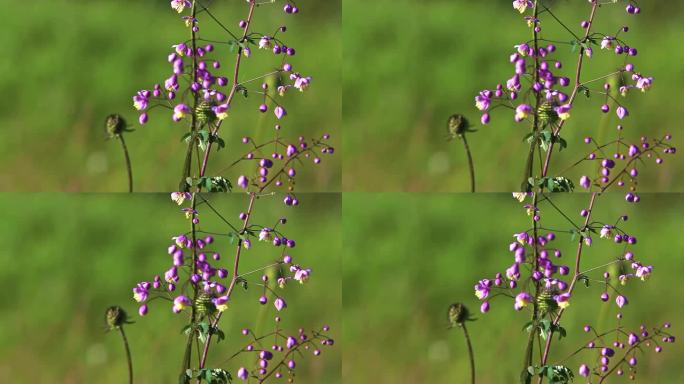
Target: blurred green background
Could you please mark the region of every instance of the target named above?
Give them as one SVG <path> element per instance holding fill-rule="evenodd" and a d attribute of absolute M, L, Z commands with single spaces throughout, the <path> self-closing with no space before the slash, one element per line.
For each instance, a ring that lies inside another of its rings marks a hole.
<path fill-rule="evenodd" d="M 188 316 L 172 314 L 170 302 L 152 301 L 147 317 L 137 315 L 137 305 L 132 297 L 132 289 L 138 281 L 147 280 L 171 267 L 166 250 L 172 237 L 189 229 L 188 222 L 166 194 L 113 195 L 47 194 L 2 194 L 0 206 L 5 215 L 0 230 L 4 250 L 0 255 L 0 288 L 5 295 L 0 313 L 0 383 L 123 383 L 127 375 L 124 351 L 119 334 L 104 332 L 104 312 L 109 305 L 121 305 L 136 323 L 125 328 L 132 348 L 136 383 L 176 383 L 186 338 L 180 332 Z M 298 241 L 291 254 L 296 262 L 313 269 L 312 276 L 307 285 L 291 284 L 282 293 L 289 306 L 281 312 L 283 328 L 296 333 L 298 328 L 317 329 L 328 323 L 331 327 L 330 335 L 337 340 L 341 335 L 341 251 L 340 196 L 335 194 L 300 195 L 302 203 L 296 210 L 283 205 L 280 196 L 263 197 L 255 203 L 253 223 L 272 226 L 280 217 L 288 217 L 288 224 L 279 227 L 285 235 Z M 262 334 L 271 330 L 276 312 L 272 305 L 260 306 L 257 302 L 261 288 L 252 284 L 247 291 L 237 290 L 221 322 L 227 340 L 212 346 L 207 365 L 227 369 L 234 374 L 240 365 L 253 363 L 252 356 L 245 355 L 227 364 L 222 362 L 249 341 L 239 331 L 246 326 Z M 297 381 L 303 383 L 340 383 L 341 351 L 338 343 L 330 348 L 322 348 L 322 355 L 314 358 L 308 351 L 298 360 Z M 280 257 L 280 251 L 265 243 L 255 243 L 252 249 L 242 253 L 240 272 L 244 273 L 268 265 Z M 247 209 L 248 195 L 211 195 L 210 203 L 235 225 L 238 213 Z M 206 208 L 200 208 L 201 229 L 226 233 L 227 227 Z M 226 238 L 217 239 L 215 249 L 222 252 L 221 266 L 231 266 L 234 248 Z M 258 272 L 246 277 L 250 283 L 261 279 Z"/>
<path fill-rule="evenodd" d="M 187 146 L 179 141 L 187 125 L 172 123 L 170 111 L 159 108 L 152 110 L 149 123 L 141 127 L 131 99 L 139 89 L 147 89 L 169 77 L 172 71 L 166 59 L 172 45 L 188 39 L 188 32 L 167 0 L 125 1 L 99 0 L 34 0 L 27 2 L 0 0 L 5 18 L 5 32 L 0 37 L 4 52 L 0 60 L 0 125 L 3 133 L 0 142 L 0 189 L 10 191 L 125 191 L 128 186 L 119 142 L 104 140 L 104 120 L 109 113 L 120 112 L 137 131 L 126 136 L 133 163 L 136 191 L 168 191 L 177 189 Z M 281 1 L 259 7 L 256 11 L 253 31 L 272 34 L 279 25 L 287 24 L 288 32 L 279 35 L 288 45 L 297 48 L 297 55 L 288 59 L 296 70 L 313 77 L 312 87 L 304 95 L 293 92 L 285 97 L 284 104 L 289 113 L 283 121 L 282 137 L 294 142 L 300 136 L 319 138 L 325 131 L 332 135 L 331 145 L 338 148 L 341 122 L 341 6 L 339 0 L 328 1 L 302 0 L 297 2 L 301 12 L 295 16 L 284 14 Z M 247 99 L 236 97 L 230 117 L 222 127 L 221 134 L 227 144 L 227 149 L 213 153 L 207 172 L 210 176 L 220 174 L 234 181 L 239 172 L 253 172 L 252 166 L 225 173 L 219 172 L 247 151 L 240 138 L 247 135 L 262 143 L 273 137 L 275 120 L 272 112 L 261 116 L 257 109 L 262 100 L 255 93 Z M 314 167 L 309 159 L 298 171 L 298 190 L 303 191 L 338 191 L 341 183 L 340 157 L 324 155 L 322 165 Z M 204 1 L 221 22 L 236 33 L 239 20 L 246 18 L 247 9 L 245 1 Z M 255 50 L 253 56 L 243 62 L 240 79 L 247 80 L 271 71 L 280 64 L 280 57 Z M 200 19 L 202 37 L 227 41 L 227 35 L 207 17 Z M 226 45 L 218 46 L 214 55 L 222 61 L 221 75 L 231 77 L 234 60 Z M 260 82 L 254 82 L 251 89 L 259 88 Z"/>
<path fill-rule="evenodd" d="M 529 146 L 521 140 L 529 132 L 528 125 L 514 123 L 512 111 L 501 108 L 493 111 L 490 125 L 480 126 L 480 114 L 474 104 L 474 98 L 481 89 L 491 89 L 512 76 L 514 70 L 508 60 L 516 45 L 531 38 L 531 32 L 508 1 L 422 0 L 346 0 L 343 5 L 344 94 L 344 190 L 353 191 L 468 191 L 469 185 L 466 157 L 461 141 L 445 141 L 447 118 L 454 113 L 464 113 L 479 132 L 468 136 L 474 158 L 479 191 L 518 191 Z M 629 59 L 643 75 L 655 77 L 654 87 L 646 95 L 636 91 L 623 101 L 632 114 L 623 121 L 625 137 L 633 141 L 644 135 L 661 137 L 666 132 L 672 132 L 675 147 L 684 142 L 680 135 L 679 98 L 684 77 L 681 65 L 684 53 L 679 47 L 683 36 L 684 2 L 639 2 L 643 12 L 636 17 L 625 13 L 626 2 L 620 0 L 617 6 L 603 6 L 598 12 L 594 30 L 613 35 L 624 22 L 632 29 L 622 36 L 630 45 L 639 49 L 639 55 Z M 604 100 L 599 94 L 589 99 L 579 97 L 569 121 L 562 133 L 569 143 L 568 150 L 555 154 L 550 173 L 554 175 L 582 157 L 589 150 L 581 141 L 587 134 L 606 142 L 615 137 L 617 118 L 613 111 L 605 117 L 598 109 Z M 649 169 L 640 175 L 640 188 L 644 191 L 684 191 L 683 167 L 679 161 L 666 155 L 664 165 L 656 170 L 653 161 L 647 161 Z M 590 10 L 588 2 L 546 0 L 556 15 L 579 34 L 580 21 L 587 18 Z M 620 65 L 622 58 L 596 50 L 594 57 L 585 64 L 584 81 L 607 74 Z M 576 56 L 567 45 L 560 45 L 555 58 L 563 60 L 562 74 L 573 78 Z M 547 16 L 542 25 L 546 37 L 570 41 L 569 35 Z M 579 175 L 595 171 L 587 165 L 564 175 L 576 181 Z"/>
<path fill-rule="evenodd" d="M 447 330 L 447 307 L 454 302 L 464 302 L 478 320 L 468 325 L 474 345 L 478 383 L 518 383 L 526 335 L 521 329 L 531 316 L 528 311 L 514 312 L 512 300 L 501 297 L 492 300 L 490 313 L 482 316 L 473 287 L 478 280 L 504 271 L 514 261 L 508 249 L 513 234 L 531 228 L 531 222 L 521 205 L 508 194 L 390 194 L 348 193 L 343 198 L 344 235 L 343 290 L 343 381 L 352 383 L 467 383 L 469 373 L 466 347 L 461 330 Z M 621 194 L 607 194 L 598 198 L 593 219 L 611 223 L 624 213 L 630 219 L 619 226 L 639 240 L 633 249 L 637 259 L 654 267 L 652 278 L 645 283 L 635 279 L 621 289 L 631 302 L 623 308 L 625 325 L 633 328 L 642 323 L 655 326 L 671 321 L 673 335 L 678 335 L 684 324 L 681 293 L 681 273 L 684 269 L 682 227 L 683 196 L 675 194 L 644 194 L 639 205 L 626 205 Z M 588 323 L 606 331 L 615 325 L 616 306 L 613 300 L 604 305 L 598 298 L 603 289 L 597 284 L 578 288 L 562 322 L 569 336 L 559 343 L 555 340 L 550 362 L 559 360 L 589 340 L 580 327 Z M 680 343 L 663 345 L 663 353 L 655 354 L 650 347 L 645 354 L 639 354 L 637 382 L 674 384 L 684 382 L 684 367 L 680 364 L 684 347 Z M 583 270 L 608 263 L 623 252 L 623 247 L 596 237 L 592 248 L 584 249 Z M 589 195 L 553 195 L 553 202 L 579 223 L 579 211 L 588 204 Z M 573 266 L 576 246 L 568 234 L 559 234 L 553 245 L 563 252 L 564 264 Z M 543 225 L 550 228 L 570 229 L 558 214 L 547 204 L 540 205 Z M 574 357 L 566 362 L 575 372 L 581 363 L 596 357 L 586 353 L 583 360 Z M 590 278 L 600 278 L 603 268 L 589 274 Z M 626 377 L 608 382 L 629 382 Z"/>

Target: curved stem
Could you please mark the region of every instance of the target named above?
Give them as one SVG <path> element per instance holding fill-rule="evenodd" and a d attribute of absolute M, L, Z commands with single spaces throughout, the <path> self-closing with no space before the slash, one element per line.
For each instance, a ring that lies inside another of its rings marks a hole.
<path fill-rule="evenodd" d="M 465 134 L 463 134 L 459 137 L 463 140 L 465 150 L 468 158 L 468 163 L 469 167 L 470 177 L 471 193 L 475 193 L 475 179 L 474 164 L 471 152 Z"/>
<path fill-rule="evenodd" d="M 128 150 L 124 139 L 123 134 L 119 134 L 118 137 L 121 143 L 123 150 L 125 158 L 128 177 L 128 184 L 129 188 L 128 189 L 129 193 L 133 193 L 133 184 L 132 167 Z"/>
<path fill-rule="evenodd" d="M 465 322 L 464 322 L 461 327 L 463 330 L 467 345 L 468 349 L 470 365 L 471 379 L 471 384 L 475 384 L 475 370 L 474 355 L 471 340 L 468 332 L 466 326 Z"/>
<path fill-rule="evenodd" d="M 124 344 L 127 358 L 128 370 L 129 384 L 133 384 L 133 374 L 132 359 L 129 344 L 126 335 L 124 331 L 123 326 L 120 326 L 119 328 Z"/>

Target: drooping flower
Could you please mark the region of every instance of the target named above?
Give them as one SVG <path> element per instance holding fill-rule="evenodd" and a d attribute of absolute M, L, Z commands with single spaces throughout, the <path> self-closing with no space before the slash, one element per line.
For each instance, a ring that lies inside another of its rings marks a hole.
<path fill-rule="evenodd" d="M 300 90 L 300 92 L 304 92 L 310 85 L 311 79 L 313 78 L 309 77 L 302 77 L 297 75 L 294 83 L 294 87 Z"/>
<path fill-rule="evenodd" d="M 590 180 L 586 175 L 585 177 L 584 175 L 580 177 L 580 181 L 579 182 L 580 186 L 586 189 L 589 189 L 590 187 Z"/>
<path fill-rule="evenodd" d="M 262 36 L 258 43 L 259 49 L 270 49 L 272 46 L 272 38 L 268 36 Z"/>
<path fill-rule="evenodd" d="M 173 120 L 177 122 L 178 121 L 179 121 L 189 113 L 191 112 L 190 108 L 185 104 L 180 103 L 182 104 L 178 104 L 174 109 Z"/>
<path fill-rule="evenodd" d="M 287 305 L 285 301 L 281 298 L 279 297 L 274 301 L 274 305 L 277 310 L 277 311 L 281 311 L 283 309 L 287 307 Z"/>
<path fill-rule="evenodd" d="M 170 2 L 172 9 L 173 9 L 177 11 L 178 13 L 182 13 L 186 7 L 192 7 L 192 3 L 188 0 L 173 0 Z"/>
<path fill-rule="evenodd" d="M 268 228 L 262 228 L 262 229 L 259 234 L 259 241 L 269 241 L 271 238 L 271 233 L 272 229 Z"/>
<path fill-rule="evenodd" d="M 490 99 L 484 95 L 484 92 L 480 92 L 480 94 L 475 97 L 475 100 L 476 106 L 479 110 L 483 111 L 488 109 L 490 105 Z"/>
<path fill-rule="evenodd" d="M 521 104 L 516 108 L 515 121 L 518 122 L 522 121 L 523 119 L 527 117 L 527 115 L 533 111 L 531 106 L 527 104 Z"/>
<path fill-rule="evenodd" d="M 187 306 L 191 305 L 191 302 L 189 298 L 183 295 L 179 295 L 181 296 L 176 297 L 173 302 L 173 307 L 172 309 L 174 313 L 178 313 L 182 311 Z"/>
<path fill-rule="evenodd" d="M 489 294 L 489 288 L 485 283 L 484 285 L 482 280 L 475 285 L 475 293 L 476 297 L 481 300 L 487 298 Z"/>
<path fill-rule="evenodd" d="M 147 300 L 148 296 L 148 288 L 145 283 L 140 283 L 134 288 L 133 289 L 133 295 L 134 299 L 138 302 L 143 302 Z"/>
<path fill-rule="evenodd" d="M 600 238 L 609 238 L 613 237 L 613 233 L 612 231 L 614 227 L 610 225 L 604 225 L 600 231 Z"/>
<path fill-rule="evenodd" d="M 616 109 L 616 113 L 619 118 L 620 119 L 624 119 L 627 115 L 628 117 L 629 113 L 627 109 L 622 106 L 620 106 Z"/>
<path fill-rule="evenodd" d="M 281 106 L 277 106 L 274 110 L 274 113 L 277 118 L 278 119 L 282 119 L 287 113 L 285 109 Z"/>
<path fill-rule="evenodd" d="M 140 91 L 133 97 L 134 107 L 138 110 L 142 110 L 146 109 L 148 105 L 148 101 L 149 93 L 148 91 Z"/>
<path fill-rule="evenodd" d="M 579 370 L 578 371 L 580 376 L 587 377 L 590 375 L 590 371 L 589 367 L 585 364 L 582 364 L 579 368 Z"/>
<path fill-rule="evenodd" d="M 570 113 L 569 113 L 573 105 L 569 104 L 565 104 L 560 106 L 559 106 L 554 109 L 558 116 L 561 120 L 566 120 L 570 117 Z"/>
<path fill-rule="evenodd" d="M 520 12 L 521 14 L 525 12 L 526 11 L 528 7 L 534 7 L 533 3 L 529 0 L 514 0 L 512 4 L 513 4 L 513 8 Z"/>
<path fill-rule="evenodd" d="M 240 367 L 237 372 L 237 377 L 242 380 L 247 380 L 248 378 L 248 372 L 246 368 L 242 367 Z"/>
<path fill-rule="evenodd" d="M 221 312 L 225 311 L 228 307 L 229 296 L 225 295 L 213 299 L 212 301 L 218 311 Z"/>
<path fill-rule="evenodd" d="M 567 308 L 570 304 L 569 300 L 571 296 L 571 294 L 567 292 L 556 296 L 554 298 L 558 306 L 562 309 L 563 309 Z"/>
<path fill-rule="evenodd" d="M 611 49 L 613 48 L 613 44 L 614 38 L 610 36 L 605 36 L 602 40 L 600 45 L 601 49 Z"/>
<path fill-rule="evenodd" d="M 230 105 L 226 103 L 215 106 L 212 109 L 218 120 L 224 120 L 228 115 L 228 111 L 230 107 Z"/>
<path fill-rule="evenodd" d="M 242 175 L 238 177 L 237 185 L 244 189 L 247 189 L 248 187 L 248 180 L 246 176 Z"/>
<path fill-rule="evenodd" d="M 294 276 L 294 279 L 298 281 L 302 284 L 303 284 L 309 279 L 311 271 L 311 269 L 297 269 Z"/>
<path fill-rule="evenodd" d="M 622 295 L 618 295 L 615 300 L 619 308 L 622 308 L 623 306 L 628 304 L 628 301 L 626 297 Z"/>
<path fill-rule="evenodd" d="M 520 310 L 526 306 L 527 305 L 531 303 L 532 299 L 532 298 L 529 294 L 525 292 L 522 292 L 517 295 L 516 294 L 514 308 L 516 310 Z"/>
<path fill-rule="evenodd" d="M 189 200 L 192 199 L 192 195 L 188 192 L 175 192 L 171 193 L 171 199 L 179 205 L 182 205 L 185 200 Z"/>

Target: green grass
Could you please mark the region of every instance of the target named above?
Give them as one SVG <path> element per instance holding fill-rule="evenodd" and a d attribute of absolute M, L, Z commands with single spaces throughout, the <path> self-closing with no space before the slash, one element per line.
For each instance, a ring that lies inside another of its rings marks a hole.
<path fill-rule="evenodd" d="M 469 191 L 468 170 L 462 143 L 445 141 L 447 118 L 454 113 L 464 113 L 479 131 L 468 137 L 474 156 L 478 191 L 509 191 L 519 189 L 528 147 L 522 140 L 528 129 L 514 123 L 510 111 L 499 109 L 493 111 L 490 125 L 480 126 L 480 115 L 474 105 L 474 97 L 481 89 L 489 89 L 511 77 L 512 69 L 508 59 L 514 45 L 531 38 L 531 33 L 509 2 L 376 0 L 372 1 L 350 0 L 343 3 L 344 20 L 343 35 L 344 59 L 343 76 L 344 114 L 344 189 L 350 191 Z M 613 34 L 622 23 L 630 24 L 631 30 L 623 36 L 641 53 L 630 60 L 642 74 L 656 77 L 654 85 L 648 94 L 632 94 L 625 100 L 632 114 L 623 122 L 627 139 L 636 140 L 643 135 L 661 137 L 666 131 L 673 134 L 675 147 L 683 142 L 679 134 L 680 118 L 678 112 L 680 85 L 684 80 L 680 67 L 684 54 L 675 48 L 683 35 L 680 25 L 684 17 L 684 7 L 680 4 L 644 3 L 642 15 L 628 16 L 622 6 L 604 7 L 599 10 L 595 30 Z M 616 115 L 603 118 L 598 108 L 604 100 L 594 94 L 591 99 L 579 98 L 563 134 L 569 144 L 569 149 L 555 154 L 550 173 L 554 175 L 583 156 L 589 149 L 580 140 L 589 135 L 607 141 L 615 136 Z M 641 167 L 640 188 L 645 191 L 675 191 L 684 189 L 684 179 L 677 177 L 683 169 L 675 157 L 665 156 L 665 165 L 656 168 L 652 160 Z M 571 27 L 578 31 L 580 20 L 588 16 L 588 4 L 554 0 L 555 13 Z M 616 56 L 597 51 L 585 67 L 584 80 L 606 74 L 621 63 Z M 563 74 L 574 78 L 575 56 L 567 45 L 560 45 L 555 57 L 563 61 Z M 543 24 L 543 31 L 564 41 L 571 41 L 551 19 Z M 575 179 L 594 170 L 586 166 L 564 175 Z M 380 174 L 383 182 L 376 182 Z"/>
<path fill-rule="evenodd" d="M 5 294 L 0 324 L 0 382 L 39 383 L 122 383 L 127 374 L 124 351 L 118 334 L 107 334 L 104 330 L 104 310 L 111 305 L 121 305 L 136 323 L 127 327 L 134 363 L 136 383 L 164 383 L 177 382 L 185 340 L 180 331 L 187 321 L 186 316 L 172 314 L 169 302 L 152 301 L 148 316 L 140 318 L 131 291 L 137 282 L 147 280 L 170 267 L 170 259 L 166 252 L 171 236 L 188 230 L 188 222 L 166 195 L 5 194 L 0 201 L 5 216 L 0 228 L 4 251 L 0 256 L 0 290 Z M 284 328 L 295 333 L 298 328 L 317 329 L 326 323 L 332 327 L 331 336 L 341 338 L 341 282 L 339 278 L 341 245 L 339 194 L 308 195 L 301 196 L 302 206 L 294 210 L 283 205 L 279 196 L 261 198 L 255 205 L 254 223 L 270 225 L 284 215 L 290 221 L 282 228 L 289 237 L 298 240 L 291 254 L 297 262 L 313 269 L 311 280 L 304 286 L 291 284 L 283 293 L 289 307 L 281 313 Z M 239 366 L 253 363 L 249 356 L 225 364 L 226 359 L 249 340 L 239 333 L 244 326 L 263 333 L 271 329 L 276 311 L 271 304 L 263 308 L 256 302 L 262 291 L 252 284 L 247 291 L 238 290 L 221 322 L 227 340 L 213 347 L 207 366 L 225 368 L 234 374 Z M 304 382 L 339 383 L 341 347 L 336 345 L 315 358 L 305 351 L 305 358 L 298 358 L 297 378 Z M 262 268 L 281 254 L 269 245 L 257 244 L 242 254 L 241 272 Z M 211 203 L 232 222 L 238 222 L 237 214 L 247 208 L 247 195 L 211 196 Z M 204 229 L 227 232 L 226 226 L 204 209 L 199 215 Z M 233 248 L 224 238 L 215 246 L 223 255 L 220 265 L 230 269 Z M 250 283 L 259 280 L 259 273 L 247 277 Z"/>
<path fill-rule="evenodd" d="M 171 75 L 166 59 L 173 45 L 188 38 L 188 32 L 166 1 L 121 1 L 101 0 L 84 2 L 39 0 L 23 3 L 0 0 L 0 5 L 8 16 L 0 40 L 5 52 L 0 60 L 0 89 L 4 102 L 0 104 L 0 125 L 3 131 L 0 149 L 2 165 L 0 189 L 18 191 L 126 191 L 127 185 L 123 156 L 119 143 L 104 141 L 104 119 L 109 113 L 120 112 L 137 131 L 126 137 L 133 163 L 136 191 L 167 191 L 177 189 L 185 154 L 184 143 L 179 142 L 186 126 L 171 122 L 170 111 L 155 108 L 150 114 L 150 122 L 141 128 L 131 97 L 140 89 L 148 89 Z M 318 138 L 326 131 L 332 134 L 332 146 L 339 146 L 341 117 L 341 58 L 340 7 L 338 1 L 324 2 L 305 0 L 298 2 L 302 11 L 298 16 L 287 16 L 278 5 L 258 7 L 253 30 L 269 34 L 284 23 L 289 30 L 281 37 L 298 51 L 290 61 L 296 70 L 313 77 L 312 87 L 306 93 L 286 96 L 285 105 L 289 112 L 283 123 L 282 136 L 295 141 L 299 135 Z M 247 135 L 263 142 L 273 136 L 275 119 L 272 113 L 262 116 L 256 111 L 261 99 L 254 95 L 235 100 L 230 118 L 220 131 L 227 144 L 227 149 L 213 154 L 207 172 L 214 176 L 247 151 L 240 138 Z M 308 160 L 298 173 L 299 191 L 333 191 L 340 190 L 340 156 L 323 156 L 322 165 L 314 167 Z M 239 20 L 246 17 L 245 1 L 214 1 L 213 13 L 234 32 Z M 241 79 L 246 80 L 270 71 L 280 63 L 275 57 L 262 51 L 243 61 Z M 216 54 L 223 64 L 220 74 L 231 77 L 234 58 L 226 46 L 217 45 Z M 226 34 L 206 18 L 200 20 L 203 36 L 227 41 Z M 229 174 L 234 179 L 241 172 L 253 172 L 251 167 L 239 167 Z"/>
<path fill-rule="evenodd" d="M 468 325 L 475 349 L 478 383 L 517 383 L 522 366 L 526 334 L 520 330 L 529 319 L 529 311 L 515 312 L 511 301 L 501 298 L 491 300 L 491 311 L 485 315 L 479 313 L 479 302 L 474 295 L 473 286 L 480 279 L 505 271 L 512 261 L 508 248 L 512 234 L 530 228 L 530 219 L 510 194 L 384 194 L 350 193 L 343 198 L 344 235 L 343 295 L 343 382 L 402 383 L 466 383 L 469 373 L 465 342 L 460 330 L 447 330 L 447 307 L 454 302 L 464 302 L 478 320 Z M 684 320 L 680 307 L 684 303 L 678 293 L 684 244 L 680 235 L 682 200 L 680 195 L 645 195 L 638 206 L 625 206 L 622 195 L 608 194 L 599 198 L 594 218 L 611 221 L 626 213 L 630 219 L 621 227 L 639 239 L 632 251 L 645 263 L 654 265 L 653 277 L 647 282 L 633 281 L 623 288 L 631 303 L 623 309 L 625 325 L 636 327 L 640 324 L 659 325 L 666 321 L 673 322 L 673 333 L 677 336 Z M 581 328 L 586 322 L 605 330 L 615 324 L 615 303 L 602 304 L 598 298 L 602 290 L 598 283 L 578 289 L 562 323 L 569 333 L 551 354 L 551 362 L 558 361 L 587 340 Z M 637 382 L 678 383 L 684 376 L 684 369 L 679 362 L 684 349 L 679 343 L 665 346 L 662 354 L 639 354 Z M 595 238 L 593 247 L 584 250 L 583 269 L 607 263 L 623 250 L 609 241 Z M 588 204 L 588 195 L 555 195 L 554 202 L 574 220 L 579 221 L 579 210 Z M 554 245 L 563 251 L 563 263 L 573 266 L 576 244 L 560 232 Z M 542 213 L 544 226 L 561 229 L 569 227 L 547 204 Z M 582 360 L 573 357 L 566 363 L 575 371 Z M 589 276 L 598 279 L 604 269 L 598 269 Z"/>

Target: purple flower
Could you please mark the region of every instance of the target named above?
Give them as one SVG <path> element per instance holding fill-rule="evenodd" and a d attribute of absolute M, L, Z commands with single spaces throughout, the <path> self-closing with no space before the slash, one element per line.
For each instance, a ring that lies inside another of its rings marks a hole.
<path fill-rule="evenodd" d="M 572 105 L 570 104 L 565 104 L 555 108 L 555 112 L 559 115 L 557 116 L 562 120 L 567 120 L 570 116 L 569 110 L 570 111 L 572 107 Z"/>
<path fill-rule="evenodd" d="M 171 199 L 179 205 L 182 205 L 185 200 L 189 200 L 192 199 L 192 195 L 188 192 L 175 192 L 171 193 Z"/>
<path fill-rule="evenodd" d="M 529 294 L 525 292 L 520 292 L 515 298 L 514 310 L 520 310 L 530 303 L 531 303 L 532 298 Z"/>
<path fill-rule="evenodd" d="M 272 46 L 272 38 L 268 36 L 262 36 L 258 43 L 259 49 L 270 49 Z"/>
<path fill-rule="evenodd" d="M 134 107 L 138 110 L 143 110 L 147 108 L 148 104 L 148 96 L 144 96 L 146 95 L 146 91 L 140 91 L 133 97 Z"/>
<path fill-rule="evenodd" d="M 145 316 L 148 312 L 148 305 L 146 304 L 144 304 L 140 306 L 138 312 L 140 316 Z"/>
<path fill-rule="evenodd" d="M 238 378 L 242 380 L 247 380 L 248 378 L 248 372 L 246 368 L 242 367 L 241 366 L 238 370 L 237 375 Z"/>
<path fill-rule="evenodd" d="M 143 302 L 147 300 L 148 296 L 148 289 L 147 289 L 145 284 L 141 283 L 140 283 L 134 288 L 133 289 L 133 293 L 134 299 L 138 302 Z"/>
<path fill-rule="evenodd" d="M 291 349 L 295 346 L 297 345 L 297 340 L 294 338 L 290 336 L 288 336 L 286 343 L 286 347 L 289 349 Z"/>
<path fill-rule="evenodd" d="M 589 189 L 590 187 L 590 180 L 586 175 L 585 177 L 584 175 L 580 177 L 580 181 L 579 182 L 580 186 L 586 189 Z"/>
<path fill-rule="evenodd" d="M 515 121 L 518 122 L 522 121 L 527 115 L 533 111 L 531 106 L 527 104 L 521 104 L 516 108 Z"/>
<path fill-rule="evenodd" d="M 179 295 L 181 296 L 176 297 L 173 302 L 173 307 L 172 309 L 174 313 L 178 313 L 182 311 L 185 307 L 191 305 L 191 302 L 189 298 L 183 295 Z"/>
<path fill-rule="evenodd" d="M 618 295 L 615 300 L 619 308 L 622 308 L 623 306 L 628 304 L 628 301 L 626 297 L 622 295 Z"/>
<path fill-rule="evenodd" d="M 185 8 L 188 7 L 192 7 L 192 5 L 189 0 L 172 0 L 170 3 L 172 8 L 178 12 L 178 13 L 182 13 Z"/>
<path fill-rule="evenodd" d="M 228 307 L 229 296 L 225 295 L 213 299 L 212 301 L 218 311 L 221 312 L 225 311 Z"/>
<path fill-rule="evenodd" d="M 580 376 L 587 377 L 590 375 L 590 371 L 588 366 L 586 364 L 582 364 L 579 368 L 579 372 L 578 370 Z"/>
<path fill-rule="evenodd" d="M 274 305 L 277 310 L 277 311 L 281 311 L 283 309 L 287 307 L 287 305 L 285 301 L 281 298 L 279 297 L 274 301 Z"/>
<path fill-rule="evenodd" d="M 173 120 L 177 122 L 181 120 L 187 114 L 191 112 L 190 108 L 185 104 L 182 103 L 175 106 L 174 109 Z"/>
<path fill-rule="evenodd" d="M 222 104 L 212 107 L 212 109 L 214 113 L 219 120 L 221 120 L 225 119 L 228 115 L 228 110 L 230 107 L 230 105 L 226 103 Z"/>
<path fill-rule="evenodd" d="M 487 313 L 489 311 L 490 307 L 490 305 L 488 301 L 486 301 L 482 303 L 480 307 L 480 311 L 483 313 Z"/>
<path fill-rule="evenodd" d="M 282 119 L 287 113 L 285 109 L 281 106 L 277 106 L 274 110 L 274 113 L 277 118 L 278 119 Z"/>
<path fill-rule="evenodd" d="M 628 117 L 629 113 L 627 109 L 621 106 L 620 106 L 616 109 L 616 113 L 619 118 L 620 119 L 624 119 L 627 115 Z"/>
<path fill-rule="evenodd" d="M 558 306 L 562 309 L 563 309 L 567 308 L 570 304 L 569 300 L 571 296 L 571 294 L 567 292 L 559 295 L 558 295 L 554 298 Z"/>
<path fill-rule="evenodd" d="M 532 2 L 529 0 L 514 0 L 512 4 L 513 4 L 513 8 L 520 12 L 521 14 L 525 12 L 528 7 L 530 7 L 530 8 L 534 6 Z"/>
<path fill-rule="evenodd" d="M 244 189 L 247 189 L 248 187 L 248 180 L 246 176 L 242 175 L 238 177 L 237 185 Z"/>
<path fill-rule="evenodd" d="M 480 94 L 479 95 L 475 97 L 475 102 L 476 106 L 479 110 L 483 111 L 488 109 L 490 105 L 490 100 L 489 98 L 485 96 L 485 92 L 480 92 Z"/>

